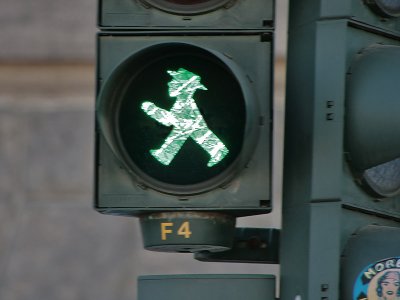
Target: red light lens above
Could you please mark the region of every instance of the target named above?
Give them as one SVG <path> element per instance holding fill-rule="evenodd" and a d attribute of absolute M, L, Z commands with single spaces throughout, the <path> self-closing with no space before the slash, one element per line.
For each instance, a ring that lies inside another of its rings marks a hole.
<path fill-rule="evenodd" d="M 141 0 L 145 3 L 150 6 L 173 14 L 184 15 L 194 15 L 206 13 L 211 11 L 216 10 L 226 5 L 235 1 L 236 0 Z"/>

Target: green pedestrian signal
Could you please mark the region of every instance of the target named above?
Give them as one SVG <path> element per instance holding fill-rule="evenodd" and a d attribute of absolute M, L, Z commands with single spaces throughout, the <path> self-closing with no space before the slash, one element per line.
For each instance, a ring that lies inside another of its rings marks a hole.
<path fill-rule="evenodd" d="M 236 62 L 216 51 L 186 43 L 159 43 L 155 45 L 151 45 L 125 59 L 116 67 L 110 70 L 99 94 L 97 106 L 99 128 L 107 146 L 126 174 L 133 179 L 142 190 L 135 191 L 136 195 L 151 190 L 159 192 L 160 199 L 165 199 L 165 195 L 175 195 L 176 200 L 168 202 L 163 201 L 156 205 L 177 207 L 184 202 L 174 202 L 182 197 L 198 198 L 199 200 L 186 202 L 189 206 L 200 207 L 205 204 L 200 199 L 210 197 L 205 193 L 213 191 L 217 200 L 211 205 L 218 208 L 240 203 L 239 207 L 248 207 L 251 202 L 247 198 L 250 189 L 257 194 L 251 207 L 257 206 L 260 210 L 269 200 L 268 170 L 269 132 L 261 133 L 270 129 L 268 122 L 264 121 L 268 116 L 267 103 L 258 101 L 260 91 L 255 91 L 253 84 Z M 217 197 L 217 194 L 227 192 L 233 180 L 243 177 L 249 183 L 239 189 L 246 201 L 233 203 L 230 197 Z M 102 51 L 110 51 L 116 41 L 105 35 L 101 40 Z M 102 200 L 119 193 L 116 184 L 114 191 L 110 185 L 114 178 L 110 178 L 104 185 L 110 188 L 109 192 L 103 194 Z M 235 44 L 237 48 L 235 56 L 244 56 L 241 42 Z M 264 52 L 269 45 L 265 42 L 258 42 L 259 52 Z M 105 161 L 100 170 L 106 170 L 109 160 Z M 126 190 L 125 181 L 118 181 L 124 185 L 120 190 Z M 124 172 L 115 170 L 111 174 Z M 253 61 L 256 69 L 257 62 Z M 256 36 L 250 40 L 257 40 Z"/>
<path fill-rule="evenodd" d="M 160 148 L 155 150 L 150 150 L 151 154 L 161 163 L 168 166 L 188 139 L 191 138 L 207 152 L 211 157 L 206 166 L 211 167 L 218 163 L 227 155 L 229 151 L 221 141 L 208 127 L 204 119 L 193 98 L 194 93 L 198 89 L 208 90 L 205 86 L 200 83 L 201 77 L 182 68 L 177 71 L 167 71 L 174 79 L 168 83 L 169 87 L 169 96 L 178 98 L 177 99 L 170 111 L 157 107 L 153 102 L 144 102 L 141 107 L 149 116 L 165 126 L 173 126 L 173 129 Z"/>
<path fill-rule="evenodd" d="M 236 217 L 267 213 L 272 210 L 271 196 L 273 60 L 274 0 L 188 0 L 99 0 L 99 33 L 97 37 L 96 153 L 95 160 L 95 209 L 104 214 L 132 216 L 140 217 L 145 249 L 179 252 L 218 251 L 229 249 L 233 241 Z"/>

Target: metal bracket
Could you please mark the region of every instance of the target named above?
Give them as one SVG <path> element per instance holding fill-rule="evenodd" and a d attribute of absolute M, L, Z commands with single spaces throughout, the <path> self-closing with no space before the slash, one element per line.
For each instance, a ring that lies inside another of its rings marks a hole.
<path fill-rule="evenodd" d="M 279 243 L 280 229 L 249 228 L 235 228 L 235 236 L 233 246 L 230 250 L 221 252 L 212 252 L 204 251 L 195 253 L 194 258 L 197 260 L 205 262 L 219 262 L 242 263 L 254 263 L 277 264 L 279 263 Z"/>

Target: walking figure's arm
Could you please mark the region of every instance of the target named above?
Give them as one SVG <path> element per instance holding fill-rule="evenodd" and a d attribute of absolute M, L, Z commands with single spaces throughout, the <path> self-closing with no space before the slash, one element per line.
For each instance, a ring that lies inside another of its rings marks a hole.
<path fill-rule="evenodd" d="M 164 109 L 157 107 L 154 103 L 146 101 L 147 102 L 142 103 L 141 107 L 144 112 L 153 119 L 166 126 L 172 126 L 177 125 L 178 121 L 174 115 L 170 112 Z"/>

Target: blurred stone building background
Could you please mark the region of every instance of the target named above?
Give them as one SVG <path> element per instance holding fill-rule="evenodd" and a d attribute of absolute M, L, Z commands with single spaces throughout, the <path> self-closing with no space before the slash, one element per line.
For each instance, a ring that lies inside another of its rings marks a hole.
<path fill-rule="evenodd" d="M 94 97 L 94 67 L 97 0 L 33 0 L 2 0 L 0 7 L 0 230 L 0 300 L 85 300 L 136 299 L 136 280 L 138 275 L 194 273 L 278 273 L 278 267 L 265 265 L 203 263 L 195 261 L 190 254 L 170 254 L 149 252 L 142 249 L 142 243 L 137 220 L 132 218 L 105 216 L 99 214 L 92 209 Z M 278 149 L 275 149 L 275 199 L 279 200 L 281 146 L 283 99 L 283 66 L 280 58 L 277 62 L 275 107 Z M 280 227 L 280 203 L 276 200 L 274 214 L 239 220 L 239 226 L 266 227 Z M 277 0 L 278 21 L 277 52 L 280 57 L 284 55 L 285 44 L 287 0 Z"/>

